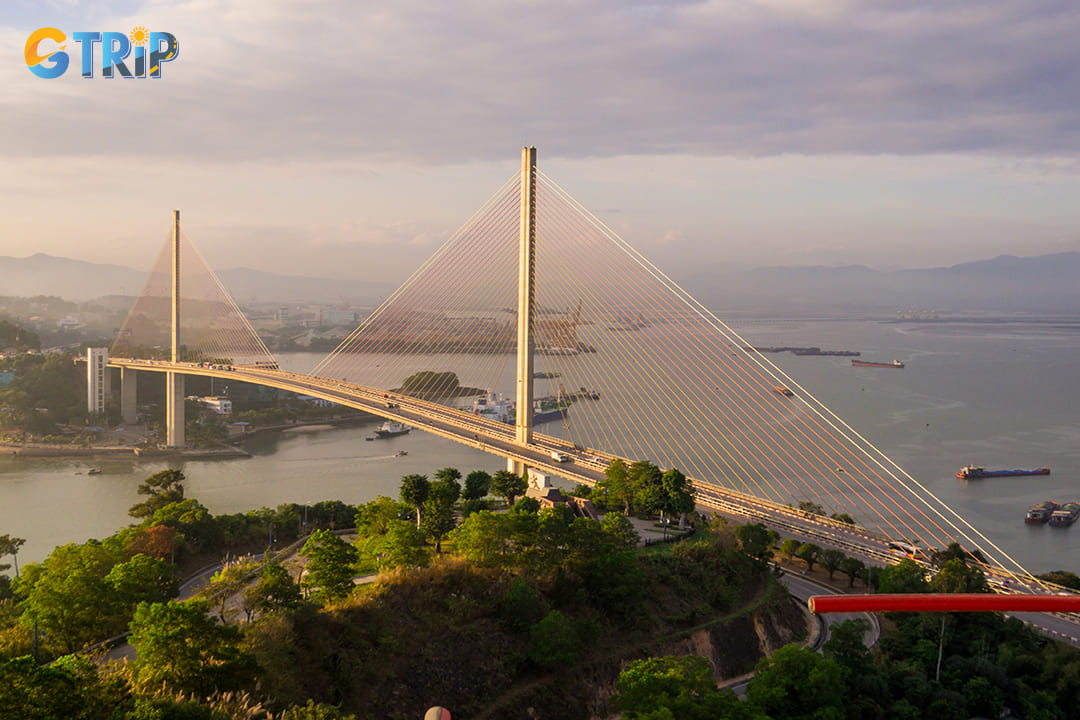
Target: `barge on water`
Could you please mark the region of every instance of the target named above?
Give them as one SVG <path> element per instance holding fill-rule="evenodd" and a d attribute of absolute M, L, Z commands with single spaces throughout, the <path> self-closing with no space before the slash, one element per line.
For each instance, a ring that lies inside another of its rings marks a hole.
<path fill-rule="evenodd" d="M 1061 509 L 1054 511 L 1049 518 L 1049 522 L 1050 526 L 1065 527 L 1072 525 L 1080 515 L 1080 504 L 1076 503 L 1066 503 Z"/>
<path fill-rule="evenodd" d="M 1054 512 L 1060 509 L 1060 505 L 1053 501 L 1047 500 L 1037 504 L 1028 510 L 1025 519 L 1025 523 L 1030 524 L 1042 524 L 1046 523 Z"/>
<path fill-rule="evenodd" d="M 901 369 L 905 367 L 905 363 L 898 360 L 894 360 L 888 363 L 884 362 L 877 362 L 857 360 L 852 359 L 851 364 L 852 366 L 861 367 L 867 367 L 890 368 Z"/>
<path fill-rule="evenodd" d="M 1050 468 L 1045 467 L 1030 469 L 988 470 L 979 466 L 966 466 L 955 474 L 958 479 L 968 480 L 995 477 L 1028 476 L 1037 475 L 1050 475 Z"/>

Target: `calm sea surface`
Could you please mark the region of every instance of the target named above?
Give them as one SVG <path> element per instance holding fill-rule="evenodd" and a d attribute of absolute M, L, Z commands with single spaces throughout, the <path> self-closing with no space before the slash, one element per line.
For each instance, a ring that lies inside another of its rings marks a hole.
<path fill-rule="evenodd" d="M 769 358 L 1032 573 L 1060 568 L 1080 572 L 1080 523 L 1068 529 L 1024 525 L 1025 509 L 1041 500 L 1080 501 L 1080 323 L 1014 322 L 885 323 L 870 321 L 745 321 L 731 324 L 750 344 L 804 346 L 861 351 L 865 360 L 904 360 L 906 369 L 852 368 L 848 358 L 773 355 Z M 135 488 L 144 477 L 167 467 L 180 467 L 187 476 L 187 492 L 218 514 L 289 502 L 310 503 L 329 498 L 360 504 L 380 494 L 395 496 L 401 475 L 416 472 L 426 474 L 445 466 L 493 471 L 505 465 L 499 458 L 418 431 L 386 441 L 365 442 L 377 422 L 368 426 L 264 436 L 250 441 L 251 459 L 220 461 L 158 462 L 0 459 L 0 531 L 28 539 L 19 562 L 39 561 L 57 544 L 104 536 L 128 522 L 127 508 L 139 500 Z M 1050 476 L 990 479 L 966 483 L 955 479 L 955 471 L 968 463 L 994 468 L 1051 466 Z M 309 371 L 321 357 L 297 354 L 281 358 L 284 368 Z M 91 464 L 102 471 L 100 475 L 85 475 Z M 409 450 L 406 457 L 392 457 L 399 448 Z M 435 367 L 428 357 L 417 366 Z M 559 432 L 552 424 L 544 432 Z"/>

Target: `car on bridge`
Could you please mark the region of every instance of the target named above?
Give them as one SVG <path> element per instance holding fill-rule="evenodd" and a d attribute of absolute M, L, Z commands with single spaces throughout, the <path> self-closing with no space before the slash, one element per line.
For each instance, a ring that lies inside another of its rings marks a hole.
<path fill-rule="evenodd" d="M 558 451 L 551 451 L 551 455 L 552 459 L 559 463 L 563 463 L 570 462 L 571 458 L 568 454 Z"/>

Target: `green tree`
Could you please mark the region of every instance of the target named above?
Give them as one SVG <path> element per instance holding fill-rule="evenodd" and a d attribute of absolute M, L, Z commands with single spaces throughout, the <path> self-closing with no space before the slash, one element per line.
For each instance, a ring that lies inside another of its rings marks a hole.
<path fill-rule="evenodd" d="M 830 581 L 832 580 L 835 572 L 840 566 L 845 557 L 844 553 L 835 549 L 825 549 L 820 552 L 819 560 L 821 564 L 826 570 Z"/>
<path fill-rule="evenodd" d="M 793 560 L 797 553 L 800 546 L 800 543 L 796 540 L 788 538 L 783 541 L 780 546 L 780 552 L 790 560 Z"/>
<path fill-rule="evenodd" d="M 175 576 L 175 567 L 164 562 L 139 553 L 125 562 L 114 565 L 105 577 L 105 581 L 111 588 L 113 597 L 124 609 L 124 615 L 130 615 L 140 602 L 163 602 L 176 597 L 179 593 L 179 585 Z"/>
<path fill-rule="evenodd" d="M 391 522 L 401 520 L 404 508 L 403 504 L 385 496 L 379 495 L 372 501 L 358 507 L 355 517 L 354 524 L 359 538 L 368 538 L 385 534 Z"/>
<path fill-rule="evenodd" d="M 913 560 L 906 558 L 898 563 L 881 570 L 878 583 L 878 592 L 885 593 L 917 593 L 926 592 L 928 588 L 925 569 Z"/>
<path fill-rule="evenodd" d="M 453 532 L 453 538 L 456 549 L 465 559 L 474 564 L 486 566 L 501 566 L 506 564 L 514 549 L 508 537 L 508 524 L 502 522 L 502 518 L 487 510 L 470 515 Z"/>
<path fill-rule="evenodd" d="M 422 510 L 430 492 L 431 484 L 427 477 L 419 474 L 410 474 L 402 478 L 399 497 L 403 503 L 416 509 L 416 528 L 421 530 Z"/>
<path fill-rule="evenodd" d="M 425 567 L 428 563 L 428 556 L 423 547 L 423 535 L 412 524 L 401 520 L 392 520 L 388 524 L 385 532 L 381 535 L 373 536 L 363 543 L 362 547 L 364 556 L 372 558 L 380 571 L 401 567 Z"/>
<path fill-rule="evenodd" d="M 223 625 L 228 623 L 226 612 L 228 600 L 246 586 L 257 571 L 259 561 L 249 555 L 223 564 L 206 585 L 201 588 L 198 594 L 209 602 L 216 601 L 218 608 L 218 615 Z"/>
<path fill-rule="evenodd" d="M 814 565 L 818 560 L 822 551 L 819 545 L 811 543 L 802 543 L 795 554 L 807 564 L 808 571 L 812 572 Z"/>
<path fill-rule="evenodd" d="M 66 656 L 51 664 L 39 666 L 28 656 L 4 661 L 0 660 L 0 717 L 24 720 L 111 720 L 128 699 L 129 690 L 118 677 L 99 677 L 95 664 L 84 658 Z"/>
<path fill-rule="evenodd" d="M 865 618 L 857 618 L 833 625 L 829 628 L 829 638 L 822 647 L 824 656 L 836 662 L 851 672 L 859 672 L 864 670 L 864 665 L 868 662 L 869 652 L 864 641 L 865 633 L 870 630 L 870 623 Z"/>
<path fill-rule="evenodd" d="M 460 493 L 460 480 L 462 476 L 460 471 L 458 469 L 451 467 L 445 467 L 435 471 L 435 481 L 445 481 L 457 485 Z"/>
<path fill-rule="evenodd" d="M 143 495 L 149 495 L 148 499 L 132 506 L 129 510 L 129 515 L 136 518 L 150 518 L 160 509 L 170 504 L 181 502 L 184 498 L 184 490 L 183 483 L 185 476 L 181 471 L 174 469 L 167 469 L 154 474 L 149 477 L 138 486 L 138 494 Z"/>
<path fill-rule="evenodd" d="M 241 638 L 238 628 L 218 624 L 208 614 L 205 600 L 196 599 L 183 602 L 141 603 L 137 608 L 131 626 L 130 642 L 136 649 L 138 658 L 134 665 L 134 683 L 141 690 L 191 693 L 198 697 L 204 697 L 216 691 L 238 690 L 248 685 L 254 680 L 255 664 L 254 657 L 239 650 Z"/>
<path fill-rule="evenodd" d="M 455 476 L 461 477 L 457 470 L 452 468 L 445 468 L 437 473 L 443 475 L 431 484 L 428 497 L 424 505 L 425 515 L 421 528 L 425 535 L 434 540 L 436 553 L 441 553 L 441 541 L 456 525 L 454 506 L 461 494 L 461 489 Z"/>
<path fill-rule="evenodd" d="M 832 513 L 829 517 L 835 521 L 850 525 L 857 525 L 854 519 L 849 513 Z"/>
<path fill-rule="evenodd" d="M 245 592 L 245 608 L 252 612 L 267 614 L 294 609 L 302 603 L 302 594 L 299 586 L 284 567 L 278 563 L 270 562 L 263 569 L 258 582 Z"/>
<path fill-rule="evenodd" d="M 192 497 L 184 500 L 166 505 L 156 511 L 150 521 L 150 525 L 162 525 L 172 528 L 177 532 L 176 539 L 177 550 L 208 551 L 220 548 L 225 538 L 221 526 L 207 508 Z"/>
<path fill-rule="evenodd" d="M 733 691 L 717 689 L 708 660 L 699 656 L 687 655 L 643 659 L 631 662 L 621 672 L 615 684 L 614 703 L 628 720 L 668 718 L 682 720 L 749 720 L 762 717 L 745 703 L 740 703 Z"/>
<path fill-rule="evenodd" d="M 750 704 L 768 716 L 788 720 L 841 720 L 845 717 L 843 693 L 837 690 L 843 686 L 843 670 L 836 662 L 821 656 L 812 650 L 789 644 L 777 650 L 771 658 L 761 658 L 755 669 L 755 675 L 748 685 L 747 698 Z"/>
<path fill-rule="evenodd" d="M 0 558 L 10 555 L 13 556 L 16 576 L 18 576 L 19 572 L 17 554 L 20 548 L 25 544 L 26 540 L 22 538 L 15 537 L 6 534 L 0 536 Z"/>
<path fill-rule="evenodd" d="M 462 498 L 467 501 L 472 500 L 479 500 L 487 496 L 491 486 L 491 475 L 483 470 L 475 470 L 465 477 L 464 487 L 462 493 Z"/>
<path fill-rule="evenodd" d="M 853 587 L 856 579 L 863 577 L 866 567 L 862 561 L 856 558 L 850 557 L 844 557 L 839 563 L 838 568 L 841 572 L 848 576 L 849 580 L 849 587 Z"/>
<path fill-rule="evenodd" d="M 629 471 L 624 461 L 620 459 L 615 459 L 608 466 L 605 473 L 605 478 L 599 483 L 605 494 L 605 503 L 609 508 L 620 504 L 624 506 L 624 514 L 629 515 L 634 495 L 634 490 L 630 482 Z"/>
<path fill-rule="evenodd" d="M 766 567 L 773 557 L 773 549 L 780 535 L 775 531 L 769 529 L 760 523 L 752 523 L 738 526 L 733 530 L 743 552 L 752 558 L 762 567 Z"/>
<path fill-rule="evenodd" d="M 601 529 L 611 540 L 616 549 L 634 549 L 640 541 L 640 536 L 630 519 L 621 512 L 610 511 L 605 513 L 601 519 Z"/>
<path fill-rule="evenodd" d="M 984 575 L 980 569 L 970 567 L 961 559 L 953 559 L 944 563 L 928 584 L 928 588 L 931 592 L 944 593 L 986 593 L 991 591 Z"/>
<path fill-rule="evenodd" d="M 1050 572 L 1041 574 L 1037 576 L 1039 579 L 1076 590 L 1080 590 L 1080 576 L 1072 572 L 1061 570 L 1056 570 Z M 0 550 L 0 556 L 5 554 Z M 3 536 L 0 536 L 1 541 Z"/>
<path fill-rule="evenodd" d="M 328 530 L 319 530 L 312 534 L 303 547 L 299 554 L 307 560 L 305 576 L 302 581 L 303 586 L 310 589 L 311 594 L 318 599 L 329 601 L 345 598 L 353 590 L 353 567 L 358 558 L 356 549 Z"/>
<path fill-rule="evenodd" d="M 529 656 L 536 664 L 544 668 L 569 667 L 576 662 L 579 649 L 579 642 L 577 630 L 574 621 L 557 610 L 553 610 L 531 628 L 531 638 Z"/>
<path fill-rule="evenodd" d="M 693 511 L 696 492 L 686 476 L 679 469 L 671 468 L 661 476 L 661 501 L 658 506 L 666 537 L 668 515 L 683 514 Z"/>
<path fill-rule="evenodd" d="M 503 498 L 508 506 L 512 506 L 516 498 L 521 497 L 525 492 L 528 486 L 525 478 L 507 470 L 499 470 L 492 476 L 491 483 L 491 492 L 496 495 Z"/>
<path fill-rule="evenodd" d="M 47 644 L 70 653 L 86 645 L 106 638 L 121 631 L 126 620 L 123 608 L 113 601 L 112 588 L 104 578 L 122 556 L 122 551 L 95 541 L 83 545 L 69 544 L 57 547 L 40 565 L 30 564 L 23 568 L 23 573 L 13 584 L 13 590 L 23 601 L 23 623 L 37 621 L 39 628 L 49 640 Z"/>

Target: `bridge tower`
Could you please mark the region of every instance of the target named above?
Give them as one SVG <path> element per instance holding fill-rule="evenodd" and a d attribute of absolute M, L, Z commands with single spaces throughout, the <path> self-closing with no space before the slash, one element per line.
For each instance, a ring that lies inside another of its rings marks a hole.
<path fill-rule="evenodd" d="M 515 440 L 521 444 L 531 444 L 533 432 L 533 379 L 534 343 L 533 331 L 534 319 L 534 302 L 536 220 L 535 216 L 537 151 L 535 147 L 523 147 L 520 186 L 519 276 L 519 297 L 517 317 L 517 372 Z M 520 475 L 526 471 L 522 463 L 508 459 L 507 469 Z"/>
<path fill-rule="evenodd" d="M 166 446 L 171 447 L 182 447 L 185 443 L 184 386 L 184 375 L 171 371 L 166 373 Z M 180 210 L 174 210 L 173 215 L 171 304 L 171 362 L 175 364 L 180 361 L 180 260 L 181 256 L 180 235 Z"/>

